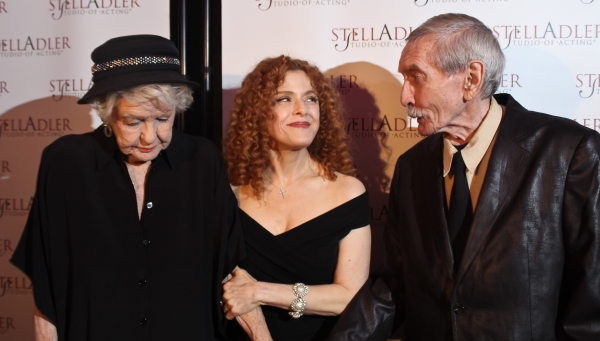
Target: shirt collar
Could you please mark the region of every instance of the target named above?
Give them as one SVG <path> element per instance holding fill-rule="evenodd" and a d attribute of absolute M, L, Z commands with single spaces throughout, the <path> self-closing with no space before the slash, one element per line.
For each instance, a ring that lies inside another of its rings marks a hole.
<path fill-rule="evenodd" d="M 104 126 L 100 126 L 91 133 L 96 143 L 95 142 L 96 169 L 98 170 L 102 168 L 112 160 L 115 159 L 121 159 L 122 155 L 118 147 L 114 134 L 110 137 L 106 137 L 104 133 Z M 191 147 L 183 140 L 182 133 L 176 130 L 173 130 L 172 139 L 167 149 L 162 151 L 157 158 L 163 158 L 170 169 L 174 169 L 178 165 L 184 161 L 185 157 L 185 150 Z"/>
<path fill-rule="evenodd" d="M 480 126 L 475 133 L 469 142 L 462 151 L 462 154 L 468 173 L 474 174 L 478 166 L 490 145 L 502 119 L 502 107 L 491 96 L 490 107 Z M 453 155 L 458 151 L 448 139 L 444 139 L 443 164 L 443 177 L 447 176 L 450 171 L 451 164 Z"/>

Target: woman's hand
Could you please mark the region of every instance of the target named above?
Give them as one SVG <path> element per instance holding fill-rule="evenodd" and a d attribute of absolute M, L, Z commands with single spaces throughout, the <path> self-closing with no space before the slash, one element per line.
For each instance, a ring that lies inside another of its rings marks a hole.
<path fill-rule="evenodd" d="M 223 309 L 226 314 L 226 318 L 230 320 L 237 316 L 245 314 L 260 306 L 256 299 L 256 285 L 258 282 L 246 271 L 240 268 L 236 267 L 232 273 L 231 279 L 223 285 Z"/>
<path fill-rule="evenodd" d="M 36 341 L 58 341 L 57 331 L 56 327 L 49 321 L 49 319 L 38 310 L 37 305 L 34 308 L 34 335 Z"/>

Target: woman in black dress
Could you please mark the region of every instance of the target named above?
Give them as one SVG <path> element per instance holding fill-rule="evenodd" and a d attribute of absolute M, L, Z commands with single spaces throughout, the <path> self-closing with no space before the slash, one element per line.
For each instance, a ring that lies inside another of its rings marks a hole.
<path fill-rule="evenodd" d="M 226 159 L 230 181 L 238 199 L 247 255 L 224 286 L 223 303 L 227 318 L 231 319 L 261 306 L 273 340 L 322 340 L 326 338 L 336 319 L 368 277 L 370 254 L 369 204 L 364 185 L 353 176 L 355 172 L 348 150 L 337 91 L 317 68 L 304 61 L 282 56 L 263 60 L 245 79 L 236 97 L 226 144 Z M 232 340 L 239 338 L 235 324 L 227 329 Z"/>

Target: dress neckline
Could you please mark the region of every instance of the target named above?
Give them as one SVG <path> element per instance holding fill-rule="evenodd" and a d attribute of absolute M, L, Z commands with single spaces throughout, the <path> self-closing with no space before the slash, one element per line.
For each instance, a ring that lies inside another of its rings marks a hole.
<path fill-rule="evenodd" d="M 250 219 L 258 226 L 263 230 L 273 237 L 277 237 L 288 234 L 293 231 L 297 230 L 299 228 L 307 225 L 313 223 L 319 219 L 333 212 L 338 210 L 347 205 L 354 202 L 363 197 L 368 193 L 365 191 L 359 195 L 335 207 L 304 222 L 288 230 L 276 235 L 272 233 L 268 230 L 251 216 L 242 209 L 240 207 L 239 210 L 241 212 Z"/>

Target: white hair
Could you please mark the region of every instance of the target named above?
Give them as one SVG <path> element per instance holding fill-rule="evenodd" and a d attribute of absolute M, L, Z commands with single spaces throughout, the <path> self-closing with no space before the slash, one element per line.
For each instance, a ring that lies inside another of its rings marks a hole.
<path fill-rule="evenodd" d="M 178 84 L 147 84 L 114 92 L 107 95 L 103 98 L 96 98 L 90 103 L 93 109 L 96 110 L 100 118 L 104 124 L 111 124 L 111 116 L 120 99 L 123 98 L 135 105 L 141 105 L 150 102 L 156 107 L 166 110 L 174 110 L 178 113 L 185 111 L 190 106 L 193 101 L 192 95 L 193 91 L 189 86 Z"/>
<path fill-rule="evenodd" d="M 430 61 L 442 70 L 445 75 L 452 75 L 464 71 L 469 67 L 469 63 L 474 60 L 482 60 L 486 70 L 481 90 L 482 99 L 492 96 L 497 90 L 500 85 L 505 64 L 505 58 L 497 40 L 490 29 L 477 19 L 464 14 L 450 13 L 436 16 L 429 19 L 412 32 L 407 39 L 407 45 L 425 37 L 432 38 L 437 52 L 429 56 Z"/>

